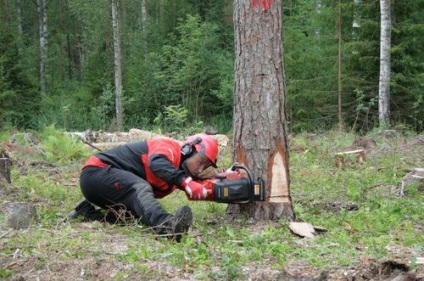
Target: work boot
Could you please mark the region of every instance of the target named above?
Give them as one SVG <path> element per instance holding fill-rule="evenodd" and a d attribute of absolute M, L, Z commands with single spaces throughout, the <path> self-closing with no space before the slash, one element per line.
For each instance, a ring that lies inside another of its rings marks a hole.
<path fill-rule="evenodd" d="M 190 207 L 186 205 L 179 207 L 175 216 L 173 219 L 173 233 L 178 235 L 179 234 L 187 233 L 192 223 L 193 215 Z M 180 237 L 181 239 L 181 234 Z"/>
<path fill-rule="evenodd" d="M 86 220 L 91 221 L 98 221 L 105 222 L 114 223 L 116 222 L 116 218 L 111 214 L 109 214 L 110 212 L 106 215 L 99 209 L 95 209 L 97 208 L 91 203 L 85 199 L 79 203 L 75 209 L 68 214 L 67 219 L 68 220 L 72 220 L 77 218 L 81 216 L 82 217 Z"/>
<path fill-rule="evenodd" d="M 177 211 L 175 216 L 170 215 L 170 217 L 160 225 L 155 228 L 155 232 L 160 235 L 166 236 L 170 240 L 175 240 L 178 242 L 180 242 L 182 235 L 188 231 L 192 223 L 193 215 L 190 207 L 185 205 L 180 207 L 179 207 Z"/>

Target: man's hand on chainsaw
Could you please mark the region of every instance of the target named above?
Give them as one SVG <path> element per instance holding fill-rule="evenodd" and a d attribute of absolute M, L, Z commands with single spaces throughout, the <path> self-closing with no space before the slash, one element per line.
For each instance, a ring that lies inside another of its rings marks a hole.
<path fill-rule="evenodd" d="M 190 199 L 203 199 L 207 197 L 207 191 L 205 187 L 201 184 L 195 181 L 190 177 L 188 177 L 183 180 L 182 185 L 185 189 L 185 191 Z"/>

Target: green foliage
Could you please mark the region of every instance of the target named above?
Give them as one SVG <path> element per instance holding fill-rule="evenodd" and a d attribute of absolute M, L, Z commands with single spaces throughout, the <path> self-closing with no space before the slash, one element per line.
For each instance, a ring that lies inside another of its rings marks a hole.
<path fill-rule="evenodd" d="M 103 89 L 103 91 L 98 100 L 96 106 L 91 107 L 92 116 L 96 116 L 96 120 L 99 125 L 95 127 L 106 129 L 110 123 L 107 121 L 113 118 L 115 110 L 115 106 L 114 93 L 113 88 L 111 84 L 107 84 Z"/>
<path fill-rule="evenodd" d="M 22 8 L 22 27 L 17 17 L 17 2 L 1 0 L 0 49 L 0 127 L 12 127 L 38 130 L 53 123 L 64 130 L 112 130 L 115 116 L 113 83 L 114 79 L 112 24 L 110 14 L 110 1 L 54 1 L 48 5 L 48 58 L 46 68 L 47 94 L 41 97 L 39 91 L 39 42 L 37 25 L 37 9 L 32 1 L 20 1 Z M 120 7 L 120 31 L 122 46 L 124 124 L 126 129 L 133 127 L 151 128 L 158 116 L 165 116 L 168 106 L 180 106 L 187 110 L 188 126 L 195 128 L 202 122 L 228 132 L 232 127 L 234 43 L 232 15 L 232 3 L 224 0 L 208 1 L 183 0 L 179 1 L 150 1 L 145 15 L 140 1 L 123 1 Z M 341 1 L 341 15 L 338 14 L 337 1 L 324 0 L 319 2 L 300 0 L 282 6 L 284 17 L 284 57 L 287 99 L 287 114 L 292 132 L 332 129 L 338 121 L 338 81 L 341 85 L 343 121 L 347 127 L 365 133 L 373 129 L 378 119 L 378 106 L 375 102 L 378 95 L 379 63 L 379 2 L 374 0 L 352 1 Z M 419 47 L 423 45 L 424 24 L 422 18 L 423 0 L 395 1 L 393 9 L 391 89 L 391 125 L 404 124 L 418 132 L 424 129 L 423 67 L 424 50 Z M 339 19 L 342 24 L 342 42 L 341 46 L 342 72 L 338 78 L 338 45 L 336 24 Z"/>
<path fill-rule="evenodd" d="M 295 132 L 306 130 L 324 129 L 332 127 L 336 120 L 337 84 L 336 60 L 337 56 L 337 46 L 334 37 L 335 32 L 334 28 L 336 15 L 334 9 L 326 3 L 321 8 L 319 13 L 314 5 L 307 1 L 301 1 L 290 5 L 283 5 L 283 11 L 286 15 L 284 30 L 285 66 L 287 85 L 288 117 L 291 121 L 290 129 Z"/>
<path fill-rule="evenodd" d="M 40 138 L 43 143 L 43 147 L 45 152 L 45 157 L 48 162 L 53 163 L 60 163 L 87 158 L 89 154 L 82 143 L 78 143 L 76 139 L 71 139 L 69 135 L 67 135 L 60 131 L 55 128 L 53 124 L 52 126 L 45 127 L 40 134 Z"/>
<path fill-rule="evenodd" d="M 22 128 L 34 128 L 34 124 L 36 119 L 39 108 L 39 95 L 35 90 L 30 77 L 29 71 L 25 69 L 28 66 L 24 64 L 23 59 L 16 59 L 19 55 L 16 46 L 17 40 L 11 30 L 6 28 L 8 26 L 0 24 L 0 40 L 2 43 L 0 47 L 0 128 L 7 125 Z"/>
<path fill-rule="evenodd" d="M 162 124 L 167 128 L 182 128 L 179 130 L 181 130 L 187 121 L 188 111 L 188 110 L 184 108 L 180 105 L 171 106 L 173 105 L 165 107 L 164 117 L 163 119 L 161 114 L 155 120 L 156 125 Z"/>
<path fill-rule="evenodd" d="M 210 23 L 202 23 L 198 17 L 187 15 L 186 21 L 181 21 L 176 30 L 176 37 L 170 43 L 162 48 L 161 64 L 163 65 L 162 69 L 154 75 L 158 78 L 165 80 L 163 96 L 167 98 L 167 103 L 180 103 L 189 111 L 190 115 L 193 119 L 198 119 L 200 115 L 207 116 L 215 115 L 220 113 L 219 109 L 223 107 L 223 101 L 227 107 L 233 105 L 227 102 L 231 99 L 231 92 L 228 85 L 231 81 L 231 73 L 228 71 L 230 64 L 227 63 L 222 66 L 218 62 L 227 62 L 232 56 L 225 56 L 216 44 L 218 39 L 217 26 Z M 212 91 L 218 98 L 208 95 Z M 229 111 L 231 107 L 227 109 Z"/>
<path fill-rule="evenodd" d="M 1 268 L 3 269 L 0 269 L 0 278 L 7 278 L 12 276 L 13 275 L 13 271 L 9 269 L 5 268 Z"/>
<path fill-rule="evenodd" d="M 391 97 L 394 104 L 401 104 L 401 107 L 395 106 L 391 107 L 391 114 L 396 123 L 409 123 L 415 131 L 422 131 L 424 127 L 422 121 L 424 116 L 423 101 L 423 94 L 424 86 L 422 82 L 424 67 L 422 63 L 424 56 L 424 52 L 419 48 L 424 42 L 422 35 L 424 31 L 424 22 L 420 16 L 420 12 L 424 7 L 424 1 L 408 1 L 401 3 L 396 3 L 393 11 L 394 15 L 394 19 L 392 35 L 392 50 L 391 54 L 392 60 Z"/>

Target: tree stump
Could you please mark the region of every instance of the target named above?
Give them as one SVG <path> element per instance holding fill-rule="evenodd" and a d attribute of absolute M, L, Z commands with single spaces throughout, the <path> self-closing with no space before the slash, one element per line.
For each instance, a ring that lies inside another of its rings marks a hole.
<path fill-rule="evenodd" d="M 365 154 L 364 149 L 356 149 L 358 150 L 353 150 L 349 151 L 339 152 L 335 154 L 335 164 L 338 168 L 342 168 L 345 166 L 349 155 L 355 155 L 356 157 L 356 163 L 363 163 L 365 160 Z"/>
<path fill-rule="evenodd" d="M 400 195 L 403 196 L 404 196 L 404 192 L 406 187 L 411 184 L 416 183 L 420 183 L 420 189 L 422 189 L 422 187 L 424 184 L 424 168 L 414 168 L 407 174 L 404 177 L 400 184 Z"/>
<path fill-rule="evenodd" d="M 13 202 L 9 206 L 8 211 L 6 215 L 5 222 L 6 227 L 16 229 L 21 229 L 28 228 L 32 220 L 36 218 L 37 214 L 35 206 L 27 203 Z"/>
<path fill-rule="evenodd" d="M 10 164 L 9 158 L 0 158 L 0 178 L 2 178 L 6 180 L 10 185 L 11 181 Z"/>

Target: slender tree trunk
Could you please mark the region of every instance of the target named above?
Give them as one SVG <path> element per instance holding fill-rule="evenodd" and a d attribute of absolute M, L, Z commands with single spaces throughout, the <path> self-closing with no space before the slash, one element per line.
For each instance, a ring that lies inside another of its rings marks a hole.
<path fill-rule="evenodd" d="M 70 55 L 72 58 L 72 70 L 78 81 L 82 81 L 83 77 L 82 70 L 82 66 L 84 63 L 84 51 L 80 39 L 79 29 L 78 25 L 74 19 L 73 22 L 72 20 L 73 24 L 72 30 L 73 34 L 73 39 L 70 43 L 70 46 L 73 46 L 74 49 L 73 49 L 71 54 Z"/>
<path fill-rule="evenodd" d="M 16 14 L 17 18 L 18 36 L 18 51 L 19 55 L 22 55 L 23 49 L 23 26 L 22 6 L 22 2 L 21 0 L 17 0 L 16 3 Z"/>
<path fill-rule="evenodd" d="M 391 11 L 390 0 L 380 0 L 381 24 L 380 52 L 380 68 L 379 91 L 379 120 L 381 128 L 387 128 L 390 124 L 390 76 L 391 56 L 390 52 L 391 42 Z"/>
<path fill-rule="evenodd" d="M 123 118 L 122 95 L 122 75 L 121 54 L 120 39 L 119 22 L 118 5 L 119 0 L 112 0 L 112 20 L 113 30 L 114 52 L 114 70 L 115 76 L 114 74 L 115 93 L 116 109 L 116 113 L 117 131 L 123 131 Z"/>
<path fill-rule="evenodd" d="M 256 219 L 276 219 L 283 217 L 290 219 L 294 218 L 289 186 L 289 157 L 287 143 L 287 126 L 285 108 L 285 86 L 283 64 L 282 25 L 281 0 L 268 1 L 258 0 L 235 0 L 234 22 L 236 49 L 234 103 L 234 121 L 233 156 L 234 160 L 249 167 L 255 176 L 263 178 L 266 182 L 267 198 L 266 202 L 256 202 L 245 205 L 229 205 L 228 213 L 244 213 Z"/>
<path fill-rule="evenodd" d="M 338 0 L 338 14 L 337 25 L 338 47 L 338 120 L 339 130 L 342 131 L 343 129 L 342 108 L 342 47 L 342 23 L 341 4 L 341 0 Z"/>
<path fill-rule="evenodd" d="M 224 3 L 224 18 L 223 20 L 225 24 L 232 24 L 233 20 L 233 11 L 234 9 L 233 4 L 233 0 L 225 0 Z"/>
<path fill-rule="evenodd" d="M 156 17 L 156 21 L 157 23 L 161 23 L 162 19 L 163 19 L 164 9 L 162 0 L 158 0 L 158 8 L 159 12 Z"/>
<path fill-rule="evenodd" d="M 71 42 L 70 41 L 70 37 L 68 33 L 66 37 L 67 51 L 67 66 L 68 80 L 72 80 L 73 76 L 73 71 L 72 73 L 73 66 L 72 68 L 73 63 L 72 50 Z"/>
<path fill-rule="evenodd" d="M 40 62 L 39 67 L 40 91 L 41 96 L 44 96 L 46 93 L 46 72 L 47 56 L 48 42 L 47 19 L 47 0 L 37 0 L 36 4 L 37 4 L 38 17 L 39 33 Z"/>
<path fill-rule="evenodd" d="M 140 25 L 141 35 L 143 39 L 143 41 L 145 40 L 146 32 L 147 14 L 147 4 L 148 6 L 147 0 L 141 0 L 140 21 Z"/>
<path fill-rule="evenodd" d="M 141 38 L 142 42 L 141 44 L 144 53 L 147 49 L 147 39 L 146 41 L 147 36 L 147 32 L 146 30 L 148 14 L 149 10 L 148 9 L 148 0 L 141 0 L 140 23 Z"/>

